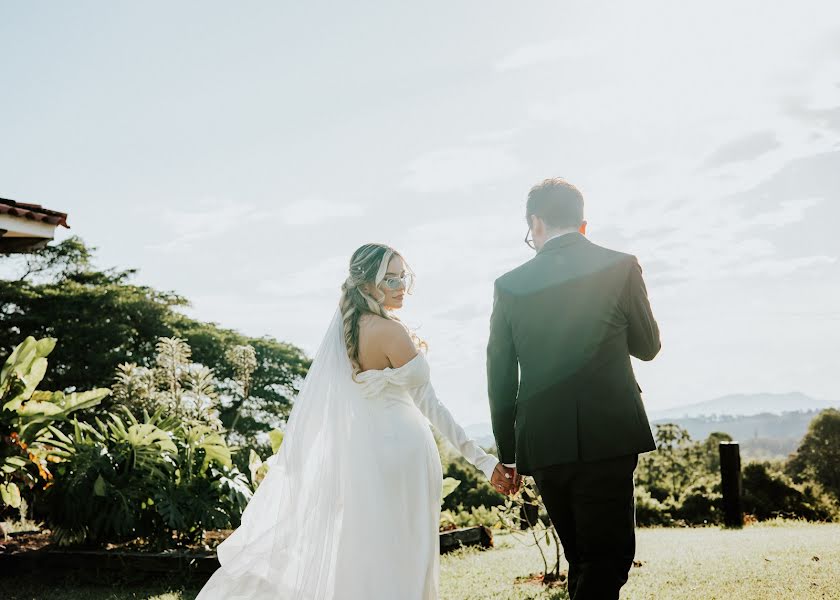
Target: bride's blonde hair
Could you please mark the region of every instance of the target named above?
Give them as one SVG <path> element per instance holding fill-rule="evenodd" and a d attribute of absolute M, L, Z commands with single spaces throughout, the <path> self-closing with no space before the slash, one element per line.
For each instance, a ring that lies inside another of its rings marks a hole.
<path fill-rule="evenodd" d="M 345 343 L 355 376 L 361 371 L 358 359 L 359 353 L 359 323 L 362 316 L 367 313 L 402 323 L 392 312 L 386 310 L 383 304 L 385 295 L 379 288 L 387 272 L 388 265 L 394 256 L 402 257 L 407 272 L 413 276 L 413 272 L 400 254 L 392 248 L 383 244 L 369 243 L 358 248 L 351 257 L 348 277 L 341 287 L 340 309 L 342 313 Z M 409 330 L 409 332 L 418 348 L 425 348 L 425 343 Z M 377 295 L 373 296 L 366 291 L 367 286 Z M 405 291 L 410 294 L 413 288 L 413 284 Z"/>

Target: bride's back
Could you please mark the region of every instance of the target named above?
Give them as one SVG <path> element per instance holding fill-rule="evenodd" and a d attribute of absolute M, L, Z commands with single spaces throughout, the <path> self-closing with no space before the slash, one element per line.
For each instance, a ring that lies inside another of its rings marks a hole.
<path fill-rule="evenodd" d="M 416 355 L 416 348 L 404 326 L 399 322 L 368 313 L 362 316 L 359 321 L 359 341 L 358 362 L 362 371 L 375 370 L 400 367 Z"/>

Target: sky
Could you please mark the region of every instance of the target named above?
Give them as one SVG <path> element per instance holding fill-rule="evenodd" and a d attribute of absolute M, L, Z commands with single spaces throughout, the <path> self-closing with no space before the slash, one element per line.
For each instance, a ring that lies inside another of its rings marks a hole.
<path fill-rule="evenodd" d="M 489 421 L 484 362 L 494 279 L 534 255 L 525 244 L 524 203 L 530 186 L 547 177 L 564 176 L 584 192 L 590 240 L 639 257 L 664 346 L 654 362 L 633 362 L 648 408 L 655 410 L 737 393 L 801 391 L 817 398 L 840 401 L 837 371 L 840 345 L 840 5 L 832 1 L 726 2 L 471 1 L 325 3 L 184 1 L 0 2 L 0 196 L 67 212 L 71 229 L 57 232 L 58 240 L 77 234 L 96 248 L 99 267 L 139 268 L 135 282 L 178 292 L 191 300 L 189 315 L 255 336 L 270 335 L 314 353 L 333 313 L 351 252 L 364 242 L 377 241 L 397 247 L 417 274 L 417 287 L 399 316 L 429 343 L 433 382 L 440 397 L 463 425 Z"/>

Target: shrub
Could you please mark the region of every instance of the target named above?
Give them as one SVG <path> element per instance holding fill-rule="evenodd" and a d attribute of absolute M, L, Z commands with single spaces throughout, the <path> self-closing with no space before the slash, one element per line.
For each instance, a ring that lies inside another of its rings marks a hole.
<path fill-rule="evenodd" d="M 814 521 L 829 521 L 834 519 L 837 510 L 829 497 L 812 484 L 797 485 L 781 472 L 774 469 L 770 462 L 746 464 L 743 472 L 744 504 L 745 512 L 753 515 L 759 520 L 766 520 L 779 517 L 788 518 L 799 518 Z"/>
<path fill-rule="evenodd" d="M 455 510 L 441 510 L 440 529 L 443 531 L 458 528 L 480 526 L 494 527 L 499 528 L 503 527 L 502 520 L 500 513 L 500 507 L 496 506 L 490 507 L 483 506 L 466 509 L 461 505 Z"/>
<path fill-rule="evenodd" d="M 682 493 L 674 511 L 675 517 L 687 524 L 696 525 L 718 523 L 722 519 L 721 510 L 722 495 L 720 489 L 720 483 L 710 478 L 705 478 L 692 485 Z"/>
<path fill-rule="evenodd" d="M 182 541 L 195 541 L 205 529 L 236 526 L 252 492 L 247 477 L 231 466 L 230 452 L 220 434 L 207 426 L 182 424 L 177 419 L 161 417 L 160 411 L 139 421 L 126 408 L 121 415 L 109 414 L 104 421 L 96 417 L 94 425 L 75 421 L 72 437 L 51 427 L 52 443 L 61 450 L 57 453 L 64 460 L 57 466 L 54 484 L 46 491 L 47 521 L 59 544 L 88 542 L 99 543 L 140 537 L 151 541 L 158 546 L 168 546 L 174 534 Z"/>
<path fill-rule="evenodd" d="M 652 496 L 648 490 L 641 486 L 637 486 L 635 490 L 635 505 L 636 523 L 640 526 L 664 526 L 673 524 L 673 517 L 671 513 L 671 507 Z"/>
<path fill-rule="evenodd" d="M 84 392 L 65 393 L 36 390 L 47 372 L 48 358 L 57 344 L 55 338 L 45 338 L 38 340 L 30 336 L 13 349 L 0 371 L 0 474 L 0 508 L 6 505 L 17 509 L 23 500 L 19 483 L 26 489 L 33 489 L 42 482 L 47 486 L 52 478 L 51 463 L 56 461 L 51 445 L 42 439 L 49 425 L 66 420 L 76 411 L 98 405 L 111 391 L 103 388 Z"/>
<path fill-rule="evenodd" d="M 444 465 L 444 477 L 449 477 L 461 481 L 460 485 L 444 499 L 442 508 L 446 510 L 469 510 L 473 508 L 500 506 L 504 504 L 504 497 L 494 490 L 483 474 L 461 457 L 452 458 L 450 463 Z"/>

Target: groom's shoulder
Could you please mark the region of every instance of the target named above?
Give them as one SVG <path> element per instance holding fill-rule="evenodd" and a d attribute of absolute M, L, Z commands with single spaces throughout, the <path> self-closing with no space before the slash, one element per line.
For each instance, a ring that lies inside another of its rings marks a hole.
<path fill-rule="evenodd" d="M 496 278 L 494 285 L 497 290 L 502 291 L 516 289 L 523 279 L 528 277 L 534 266 L 537 258 L 535 257 Z"/>
<path fill-rule="evenodd" d="M 587 246 L 590 252 L 601 257 L 610 262 L 631 263 L 638 260 L 635 255 L 625 252 L 605 247 L 592 242 L 590 242 Z"/>
<path fill-rule="evenodd" d="M 579 244 L 574 255 L 570 257 L 571 261 L 592 269 L 599 270 L 606 267 L 617 267 L 623 273 L 632 266 L 638 263 L 637 257 L 629 253 L 605 247 L 586 239 L 586 244 Z M 540 273 L 540 254 L 498 277 L 495 281 L 495 288 L 501 292 L 512 292 L 528 287 L 528 282 L 532 281 L 533 277 Z"/>
<path fill-rule="evenodd" d="M 638 259 L 634 254 L 605 247 L 594 243 L 589 243 L 588 248 L 590 256 L 588 261 L 593 272 L 605 274 L 611 274 L 620 281 L 624 281 L 629 273 L 634 267 L 638 268 Z"/>

